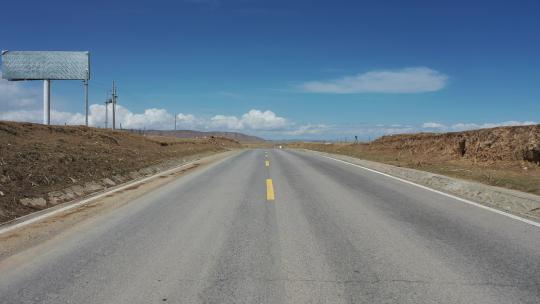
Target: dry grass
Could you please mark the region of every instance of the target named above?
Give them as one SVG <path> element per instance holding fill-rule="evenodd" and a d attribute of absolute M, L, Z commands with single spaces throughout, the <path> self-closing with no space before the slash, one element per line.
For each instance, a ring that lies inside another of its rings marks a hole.
<path fill-rule="evenodd" d="M 126 132 L 75 126 L 46 126 L 28 123 L 0 122 L 0 222 L 29 213 L 33 209 L 19 203 L 20 199 L 26 197 L 44 197 L 48 192 L 60 190 L 75 184 L 84 185 L 84 183 L 127 173 L 171 160 L 181 159 L 192 155 L 224 151 L 228 149 L 242 147 L 238 142 L 226 138 L 212 137 L 201 139 L 178 139 L 173 137 L 153 136 L 143 136 Z"/>

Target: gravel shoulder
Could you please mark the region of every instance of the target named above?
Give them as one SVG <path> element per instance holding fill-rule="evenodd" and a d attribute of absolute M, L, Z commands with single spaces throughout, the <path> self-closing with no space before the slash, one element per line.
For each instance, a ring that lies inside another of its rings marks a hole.
<path fill-rule="evenodd" d="M 91 226 L 102 216 L 120 208 L 142 196 L 174 181 L 178 178 L 195 171 L 200 170 L 212 164 L 241 153 L 244 150 L 235 150 L 204 156 L 195 156 L 190 159 L 190 165 L 172 171 L 165 174 L 156 175 L 156 177 L 123 190 L 112 193 L 83 205 L 60 213 L 24 227 L 0 234 L 0 261 L 23 251 L 29 248 L 33 248 L 41 245 L 52 239 L 56 239 L 63 236 L 83 231 Z M 42 211 L 49 212 L 52 209 Z M 76 201 L 66 204 L 76 203 Z"/>
<path fill-rule="evenodd" d="M 540 196 L 532 194 L 504 188 L 491 186 L 475 182 L 450 177 L 429 172 L 395 166 L 367 160 L 360 159 L 348 156 L 304 149 L 297 149 L 310 153 L 327 156 L 363 166 L 367 168 L 394 176 L 440 191 L 507 212 L 528 218 L 540 219 Z"/>

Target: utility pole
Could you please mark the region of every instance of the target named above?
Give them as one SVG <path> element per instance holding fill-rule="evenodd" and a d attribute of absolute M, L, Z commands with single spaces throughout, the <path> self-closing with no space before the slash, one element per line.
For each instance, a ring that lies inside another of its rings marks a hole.
<path fill-rule="evenodd" d="M 108 100 L 106 100 L 105 103 L 105 129 L 109 128 L 108 127 Z"/>
<path fill-rule="evenodd" d="M 88 127 L 89 106 L 88 103 L 88 94 L 89 76 L 89 71 L 87 68 L 86 73 L 86 77 L 83 81 L 85 96 L 85 125 Z"/>
<path fill-rule="evenodd" d="M 117 96 L 115 82 L 113 79 L 112 84 L 112 94 L 111 98 L 112 102 L 112 129 L 115 130 L 116 128 L 116 116 L 115 118 L 116 110 L 116 100 Z"/>
<path fill-rule="evenodd" d="M 105 112 L 105 128 L 108 128 L 108 110 L 109 104 L 113 103 L 112 102 L 112 99 L 108 98 L 108 95 L 107 98 L 105 102 L 106 111 Z"/>
<path fill-rule="evenodd" d="M 177 113 L 175 113 L 174 129 L 176 132 L 177 128 Z"/>

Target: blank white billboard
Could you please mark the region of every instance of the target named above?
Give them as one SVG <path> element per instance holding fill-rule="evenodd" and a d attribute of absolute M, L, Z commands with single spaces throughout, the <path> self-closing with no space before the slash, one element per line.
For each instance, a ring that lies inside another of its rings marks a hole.
<path fill-rule="evenodd" d="M 82 80 L 90 78 L 89 61 L 89 52 L 53 51 L 2 51 L 2 78 L 10 80 Z"/>

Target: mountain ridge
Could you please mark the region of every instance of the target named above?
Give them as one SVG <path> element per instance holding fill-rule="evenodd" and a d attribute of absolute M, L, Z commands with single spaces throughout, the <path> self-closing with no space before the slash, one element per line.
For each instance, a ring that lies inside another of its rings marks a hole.
<path fill-rule="evenodd" d="M 144 133 L 146 134 L 164 136 L 169 136 L 179 138 L 201 138 L 214 136 L 215 137 L 223 137 L 235 140 L 241 143 L 259 143 L 266 142 L 266 140 L 262 138 L 255 136 L 237 132 L 211 131 L 180 130 L 145 130 Z"/>

